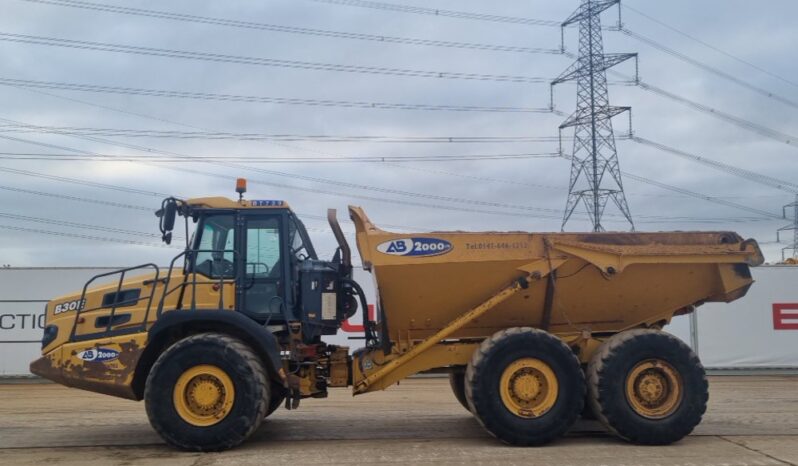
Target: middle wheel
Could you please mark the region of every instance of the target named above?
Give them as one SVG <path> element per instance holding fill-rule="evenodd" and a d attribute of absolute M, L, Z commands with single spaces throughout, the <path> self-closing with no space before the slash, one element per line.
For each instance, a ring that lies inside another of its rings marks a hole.
<path fill-rule="evenodd" d="M 546 443 L 563 434 L 573 425 L 583 408 L 585 393 L 585 382 L 578 358 L 562 340 L 544 331 L 530 328 L 512 328 L 497 333 L 483 342 L 473 356 L 466 370 L 465 390 L 470 409 L 477 419 L 492 435 L 509 444 L 518 445 L 538 445 Z"/>
<path fill-rule="evenodd" d="M 470 410 L 465 393 L 465 370 L 461 368 L 453 368 L 449 375 L 450 385 L 455 396 L 458 401 L 466 410 Z"/>
<path fill-rule="evenodd" d="M 266 419 L 279 408 L 284 402 L 286 396 L 286 392 L 285 388 L 281 385 L 276 383 L 271 384 L 270 397 L 265 415 Z"/>

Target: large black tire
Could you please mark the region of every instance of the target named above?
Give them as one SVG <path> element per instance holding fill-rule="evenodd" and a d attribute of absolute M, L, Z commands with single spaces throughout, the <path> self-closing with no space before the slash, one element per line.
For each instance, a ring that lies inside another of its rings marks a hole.
<path fill-rule="evenodd" d="M 588 367 L 589 400 L 599 421 L 612 432 L 629 442 L 651 445 L 665 445 L 680 440 L 691 432 L 700 422 L 708 401 L 708 385 L 704 369 L 697 356 L 684 342 L 665 332 L 649 329 L 636 329 L 617 334 L 606 341 L 594 355 Z M 649 370 L 656 382 L 650 392 L 650 405 L 641 406 L 641 402 L 630 398 L 642 399 L 636 392 L 636 381 L 643 377 L 636 369 L 645 365 L 651 366 Z M 667 374 L 679 374 L 669 378 Z"/>
<path fill-rule="evenodd" d="M 467 400 L 471 411 L 486 430 L 505 443 L 525 446 L 545 444 L 562 435 L 573 425 L 583 408 L 585 389 L 584 375 L 578 359 L 573 352 L 562 340 L 544 331 L 530 328 L 512 328 L 497 333 L 485 340 L 475 352 L 467 368 L 465 384 Z M 512 372 L 511 366 L 530 359 L 544 363 L 555 379 L 558 388 L 550 393 L 555 399 L 547 410 L 536 413 L 513 412 L 503 399 L 501 388 L 502 379 L 506 372 Z"/>
<path fill-rule="evenodd" d="M 237 446 L 249 437 L 259 426 L 265 417 L 270 400 L 269 381 L 260 360 L 249 346 L 237 339 L 224 334 L 214 333 L 202 333 L 178 341 L 160 355 L 148 376 L 144 395 L 146 408 L 151 425 L 168 444 L 187 451 L 220 451 Z M 233 383 L 233 403 L 228 413 L 213 425 L 201 426 L 189 422 L 180 415 L 175 403 L 175 387 L 183 373 L 201 366 L 219 368 Z"/>
<path fill-rule="evenodd" d="M 590 400 L 589 389 L 585 395 L 584 405 L 582 411 L 580 414 L 581 419 L 586 420 L 592 421 L 596 421 L 597 419 L 592 407 Z"/>
<path fill-rule="evenodd" d="M 285 398 L 285 389 L 283 386 L 272 384 L 270 392 L 270 398 L 265 417 L 269 417 L 273 413 L 281 406 L 284 404 Z"/>
<path fill-rule="evenodd" d="M 461 368 L 455 368 L 450 372 L 449 377 L 450 385 L 455 396 L 458 401 L 466 410 L 470 411 L 465 392 L 465 370 Z"/>

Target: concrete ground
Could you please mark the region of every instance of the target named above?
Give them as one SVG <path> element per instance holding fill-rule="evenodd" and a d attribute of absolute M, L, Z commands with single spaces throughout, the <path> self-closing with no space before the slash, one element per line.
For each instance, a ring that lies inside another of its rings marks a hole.
<path fill-rule="evenodd" d="M 455 400 L 445 379 L 412 379 L 386 391 L 352 398 L 348 390 L 334 390 L 327 400 L 304 400 L 299 410 L 291 412 L 281 409 L 266 421 L 246 444 L 229 452 L 204 454 L 178 452 L 164 445 L 149 425 L 142 404 L 48 384 L 0 385 L 0 465 L 123 465 L 342 464 L 405 463 L 470 464 L 474 463 L 588 465 L 798 465 L 798 376 L 719 376 L 710 378 L 710 406 L 702 424 L 686 439 L 668 447 L 644 447 L 627 444 L 605 433 L 596 422 L 580 422 L 567 437 L 543 448 L 512 448 L 495 441 Z"/>

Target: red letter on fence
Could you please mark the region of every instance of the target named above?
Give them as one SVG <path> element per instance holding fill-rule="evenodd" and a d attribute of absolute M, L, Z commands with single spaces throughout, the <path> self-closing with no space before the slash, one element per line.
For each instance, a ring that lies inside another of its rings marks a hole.
<path fill-rule="evenodd" d="M 775 330 L 798 330 L 798 303 L 775 303 L 772 305 L 773 313 L 773 325 Z M 784 312 L 788 310 L 797 311 L 795 312 Z"/>

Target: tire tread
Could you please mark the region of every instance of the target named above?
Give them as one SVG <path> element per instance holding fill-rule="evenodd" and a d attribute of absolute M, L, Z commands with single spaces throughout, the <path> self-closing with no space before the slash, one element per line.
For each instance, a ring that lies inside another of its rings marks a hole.
<path fill-rule="evenodd" d="M 196 451 L 221 451 L 237 446 L 252 434 L 260 425 L 267 414 L 270 396 L 268 377 L 260 359 L 254 351 L 246 344 L 237 338 L 221 333 L 208 332 L 193 335 L 180 340 L 169 347 L 161 354 L 152 367 L 148 376 L 144 396 L 145 400 L 151 400 L 154 395 L 154 385 L 152 380 L 172 354 L 177 354 L 186 347 L 197 344 L 204 345 L 215 345 L 221 343 L 226 351 L 236 352 L 242 358 L 239 367 L 235 367 L 236 371 L 251 371 L 261 391 L 261 396 L 257 396 L 254 410 L 258 415 L 250 417 L 245 431 L 242 435 L 221 440 L 212 446 L 189 443 L 184 441 L 165 430 L 165 426 L 157 421 L 155 413 L 151 412 L 150 403 L 146 403 L 152 426 L 161 437 L 171 444 L 183 450 Z"/>

